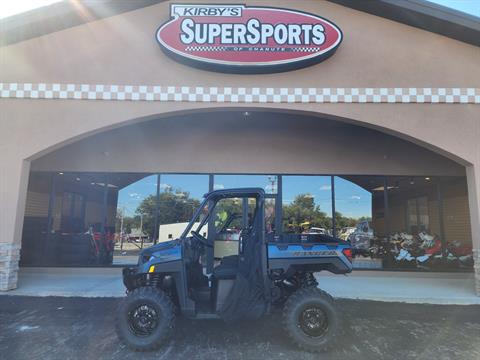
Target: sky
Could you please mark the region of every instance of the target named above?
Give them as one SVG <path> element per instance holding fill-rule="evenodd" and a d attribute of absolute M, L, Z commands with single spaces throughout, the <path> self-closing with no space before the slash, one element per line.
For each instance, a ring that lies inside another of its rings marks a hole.
<path fill-rule="evenodd" d="M 313 196 L 316 205 L 329 216 L 332 214 L 331 181 L 330 176 L 283 176 L 283 204 L 289 204 L 294 200 L 296 195 L 303 194 L 308 194 Z M 371 216 L 371 194 L 367 191 L 354 184 L 339 177 L 335 177 L 335 188 L 336 210 L 349 217 Z M 126 215 L 132 216 L 143 199 L 156 193 L 157 175 L 150 175 L 124 188 L 119 191 L 118 207 L 124 210 Z M 161 193 L 169 188 L 189 192 L 191 197 L 201 199 L 208 190 L 208 175 L 162 175 L 160 179 L 160 187 Z M 214 175 L 214 189 L 241 187 L 261 187 L 268 193 L 272 193 L 272 188 L 276 188 L 275 177 L 262 175 Z M 273 180 L 275 185 L 271 186 Z"/>
<path fill-rule="evenodd" d="M 40 7 L 52 4 L 61 0 L 2 0 L 0 3 L 0 19 Z M 475 16 L 480 17 L 480 0 L 428 0 L 431 2 L 455 9 Z"/>
<path fill-rule="evenodd" d="M 449 7 L 456 10 L 479 17 L 480 17 L 480 0 L 428 0 L 428 1 L 444 6 Z"/>
<path fill-rule="evenodd" d="M 58 2 L 61 0 L 0 0 L 0 19 L 28 11 L 40 7 L 49 5 L 56 2 Z"/>

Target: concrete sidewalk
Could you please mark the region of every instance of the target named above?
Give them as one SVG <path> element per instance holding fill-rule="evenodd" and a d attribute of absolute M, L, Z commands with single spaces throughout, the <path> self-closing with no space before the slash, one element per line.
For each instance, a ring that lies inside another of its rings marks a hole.
<path fill-rule="evenodd" d="M 475 295 L 473 273 L 427 273 L 372 271 L 357 271 L 347 275 L 333 275 L 327 272 L 316 274 L 320 287 L 337 298 L 395 302 L 434 304 L 469 305 L 480 304 L 480 297 Z M 21 268 L 19 275 L 19 285 L 18 289 L 0 294 L 7 295 L 40 296 L 89 297 L 122 297 L 125 293 L 121 275 L 121 268 Z"/>

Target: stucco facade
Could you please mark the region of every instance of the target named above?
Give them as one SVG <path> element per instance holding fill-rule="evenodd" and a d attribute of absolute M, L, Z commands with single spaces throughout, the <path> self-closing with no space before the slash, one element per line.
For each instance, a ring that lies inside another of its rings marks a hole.
<path fill-rule="evenodd" d="M 0 214 L 0 289 L 7 290 L 16 286 L 16 276 L 29 173 L 30 169 L 69 170 L 82 165 L 74 161 L 75 146 L 97 134 L 154 119 L 170 128 L 165 132 L 166 142 L 172 133 L 185 133 L 185 129 L 175 130 L 175 126 L 186 122 L 193 140 L 203 122 L 188 123 L 188 117 L 197 114 L 218 114 L 233 109 L 262 114 L 276 113 L 310 117 L 319 121 L 326 119 L 360 126 L 393 136 L 402 150 L 408 142 L 416 145 L 423 157 L 417 159 L 416 173 L 421 174 L 422 162 L 428 163 L 440 173 L 467 173 L 471 229 L 477 276 L 477 291 L 480 291 L 480 108 L 480 71 L 480 49 L 475 46 L 328 2 L 308 1 L 282 1 L 275 2 L 274 6 L 297 9 L 317 14 L 335 22 L 344 32 L 344 40 L 336 53 L 325 62 L 296 71 L 265 75 L 233 75 L 203 71 L 176 63 L 162 53 L 154 39 L 154 32 L 169 16 L 169 2 L 159 4 L 84 24 L 0 48 L 0 80 L 5 91 L 0 100 L 0 123 L 2 168 L 0 182 L 2 210 Z M 201 147 L 204 158 L 209 160 L 202 164 L 187 161 L 189 154 L 184 147 L 178 158 L 167 156 L 150 167 L 158 171 L 235 173 L 239 172 L 312 173 L 339 172 L 360 173 L 355 160 L 343 162 L 342 169 L 336 169 L 334 153 L 324 163 L 294 162 L 306 150 L 300 145 L 309 137 L 308 124 L 295 125 L 290 118 L 287 131 L 278 130 L 264 136 L 272 142 L 293 136 L 294 145 L 289 152 L 276 152 L 267 157 L 255 157 L 256 145 L 248 147 L 248 139 L 237 146 L 245 152 L 232 166 L 229 155 L 208 147 Z M 100 100 L 95 94 L 81 93 L 83 83 L 96 93 L 117 84 L 132 100 L 131 91 L 139 93 L 139 100 L 123 101 L 115 95 Z M 101 157 L 121 150 L 113 146 L 103 149 L 83 170 L 105 169 Z M 331 89 L 341 97 L 327 100 L 308 95 L 310 89 Z M 19 93 L 10 84 L 17 84 L 27 91 L 30 83 L 43 94 L 37 100 Z M 381 164 L 380 159 L 388 160 L 388 153 L 369 165 L 377 164 L 379 171 L 395 173 L 395 163 Z M 394 89 L 404 89 L 409 102 L 399 95 L 380 103 L 376 96 L 395 93 Z M 293 96 L 296 90 L 307 97 L 270 97 L 283 89 Z M 205 136 L 215 134 L 216 123 L 206 121 Z M 343 98 L 344 91 L 351 93 L 354 88 L 366 97 Z M 427 93 L 420 99 L 416 97 L 425 87 L 440 96 L 434 99 Z M 454 92 L 472 94 L 469 99 L 453 98 Z M 154 97 L 156 85 L 168 94 L 164 97 Z M 273 5 L 266 1 L 249 1 L 248 5 Z M 126 164 L 133 168 L 139 166 L 132 155 Z M 230 134 L 222 134 L 222 141 L 228 143 L 234 137 Z M 243 94 L 265 94 L 255 101 Z M 113 171 L 120 170 L 114 160 L 107 162 Z M 401 155 L 390 155 L 398 158 L 397 169 L 402 172 Z M 150 171 L 144 163 L 137 171 Z M 388 151 L 388 143 L 380 145 L 383 152 Z M 76 91 L 68 91 L 66 84 L 71 84 Z M 177 124 L 171 122 L 175 115 L 179 117 Z M 149 99 L 143 92 L 151 92 L 153 97 Z M 226 96 L 219 99 L 218 90 Z M 208 99 L 200 95 L 210 93 Z M 133 85 L 131 90 L 122 85 Z M 290 154 L 290 161 L 283 161 Z"/>

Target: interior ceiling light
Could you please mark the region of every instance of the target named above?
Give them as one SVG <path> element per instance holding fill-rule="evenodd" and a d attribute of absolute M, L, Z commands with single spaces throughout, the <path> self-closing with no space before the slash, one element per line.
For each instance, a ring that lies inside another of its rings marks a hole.
<path fill-rule="evenodd" d="M 80 181 L 80 178 L 78 177 L 77 176 L 76 181 Z"/>
<path fill-rule="evenodd" d="M 118 188 L 118 186 L 111 184 L 107 184 L 107 187 L 110 188 Z M 105 183 L 91 183 L 93 184 L 104 187 L 105 185 Z"/>
<path fill-rule="evenodd" d="M 58 175 L 63 175 L 64 173 L 63 172 L 59 172 Z"/>
<path fill-rule="evenodd" d="M 430 181 L 432 179 L 429 177 L 425 177 L 426 182 L 427 181 Z"/>
<path fill-rule="evenodd" d="M 372 189 L 372 191 L 384 191 L 384 186 L 382 186 Z M 389 190 L 399 188 L 396 186 L 387 186 L 387 190 Z"/>

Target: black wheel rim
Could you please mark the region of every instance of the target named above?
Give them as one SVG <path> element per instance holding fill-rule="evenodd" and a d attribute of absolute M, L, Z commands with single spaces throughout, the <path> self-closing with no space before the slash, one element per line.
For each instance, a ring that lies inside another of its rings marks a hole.
<path fill-rule="evenodd" d="M 329 327 L 327 314 L 318 306 L 308 306 L 302 310 L 299 316 L 298 322 L 298 326 L 302 331 L 306 335 L 313 338 L 323 337 L 327 332 Z"/>
<path fill-rule="evenodd" d="M 129 327 L 131 332 L 138 336 L 144 337 L 152 334 L 157 327 L 159 322 L 159 315 L 157 311 L 151 306 L 147 304 L 143 304 L 136 307 L 128 313 Z"/>

